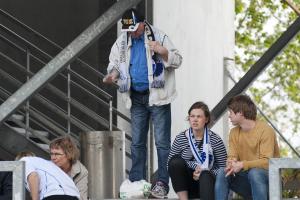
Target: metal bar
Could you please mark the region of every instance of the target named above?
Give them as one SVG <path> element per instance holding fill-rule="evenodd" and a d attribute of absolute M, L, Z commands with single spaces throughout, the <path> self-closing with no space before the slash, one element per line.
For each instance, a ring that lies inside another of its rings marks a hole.
<path fill-rule="evenodd" d="M 53 135 L 57 137 L 57 136 L 64 135 L 67 131 L 60 125 L 34 108 L 31 108 L 29 111 L 30 115 L 32 116 L 30 120 L 50 133 L 54 133 Z M 1 97 L 0 99 L 4 101 L 4 99 L 8 98 L 11 94 L 7 91 L 4 89 L 0 87 L 0 95 L 3 96 L 3 100 Z M 75 138 L 78 138 L 78 136 L 73 133 L 70 134 Z M 24 111 L 23 113 L 20 109 L 19 112 L 23 115 L 24 115 Z M 36 118 L 38 120 L 36 120 L 32 118 Z M 47 127 L 43 126 L 46 125 Z M 52 129 L 52 131 L 49 130 Z M 26 109 L 21 109 L 24 110 Z M 51 129 L 48 129 L 49 128 Z"/>
<path fill-rule="evenodd" d="M 85 106 L 74 99 L 71 99 L 70 102 L 74 107 L 83 112 L 88 116 L 93 117 L 94 117 L 94 119 L 102 125 L 108 128 L 107 121 L 100 117 L 93 111 L 85 107 Z M 46 87 L 48 89 L 55 94 L 60 98 L 63 100 L 68 101 L 68 98 L 66 94 L 54 86 L 48 83 Z M 19 86 L 22 84 L 17 80 L 15 79 L 10 76 L 5 72 L 0 69 L 0 73 L 5 74 L 6 78 L 7 78 L 13 81 L 10 81 L 17 86 Z M 14 64 L 21 68 L 22 66 L 9 58 L 10 57 L 4 57 Z M 108 104 L 105 104 L 105 102 L 102 102 L 102 105 L 104 105 L 108 107 Z M 66 120 L 68 120 L 71 118 L 67 117 L 66 116 Z M 126 120 L 124 117 L 124 115 L 120 116 Z M 3 56 L 1 52 L 0 51 L 0 55 Z M 29 74 L 34 74 L 31 72 L 29 72 Z M 38 98 L 34 98 L 38 100 L 40 99 Z M 73 81 L 72 84 L 74 84 Z"/>
<path fill-rule="evenodd" d="M 117 114 L 117 115 L 129 123 L 131 123 L 131 119 L 127 116 L 119 111 L 118 109 L 114 108 L 113 107 L 113 112 Z"/>
<path fill-rule="evenodd" d="M 70 65 L 68 65 L 67 76 L 67 113 L 68 117 L 67 124 L 67 133 L 70 134 L 71 128 L 71 124 L 70 120 L 71 116 L 71 107 L 70 103 L 71 99 L 71 90 L 70 85 L 71 81 L 70 68 L 71 70 Z"/>
<path fill-rule="evenodd" d="M 61 49 L 63 48 L 59 46 L 59 45 L 52 41 L 47 38 L 41 34 L 30 27 L 23 23 L 13 16 L 11 15 L 7 12 L 1 9 L 0 8 L 0 12 L 5 16 L 16 23 L 20 25 L 24 28 L 28 30 L 38 36 L 42 38 L 54 46 L 56 46 L 56 47 Z"/>
<path fill-rule="evenodd" d="M 41 53 L 44 57 L 45 58 L 51 59 L 52 57 L 51 55 L 45 52 L 39 48 L 34 44 L 31 43 L 27 40 L 7 27 L 6 27 L 2 24 L 0 24 L 0 29 L 1 27 L 2 31 L 6 32 L 7 34 L 11 34 L 13 38 L 15 38 L 17 40 L 22 42 L 26 47 L 27 48 L 31 50 L 31 52 L 34 52 L 36 50 Z"/>
<path fill-rule="evenodd" d="M 290 41 L 292 39 L 296 36 L 300 29 L 300 17 L 298 17 L 293 24 L 288 27 L 288 28 L 277 40 L 263 55 L 249 70 L 238 82 L 222 99 L 211 111 L 212 119 L 210 125 L 210 127 L 214 125 L 222 115 L 226 109 L 228 101 L 234 96 L 239 94 L 246 90 L 246 89 L 259 75 L 283 49 Z"/>
<path fill-rule="evenodd" d="M 113 115 L 112 117 L 112 115 L 113 111 L 112 113 L 113 109 L 111 108 L 113 108 L 112 101 L 111 99 L 109 102 L 109 130 L 112 131 L 113 129 L 112 123 L 113 125 L 112 120 Z"/>
<path fill-rule="evenodd" d="M 88 94 L 88 95 L 92 97 L 99 103 L 105 107 L 109 108 L 107 107 L 109 107 L 109 103 L 106 102 L 100 98 L 95 94 L 94 94 L 87 89 L 83 87 L 81 86 L 83 85 L 81 85 L 76 82 L 72 80 L 71 81 L 71 85 L 74 86 Z"/>
<path fill-rule="evenodd" d="M 47 38 L 40 33 L 33 29 L 28 26 L 20 21 L 18 19 L 11 15 L 7 12 L 1 9 L 0 8 L 0 13 L 16 23 L 17 23 L 30 32 L 34 33 L 37 36 L 43 39 L 58 49 L 60 50 L 64 49 L 62 47 L 53 41 Z M 81 63 L 89 69 L 96 73 L 97 74 L 101 77 L 103 78 L 105 76 L 99 71 L 98 71 L 94 68 L 90 66 L 90 65 L 78 58 L 77 57 L 77 61 Z M 32 44 L 29 41 L 30 45 Z M 114 86 L 117 86 L 115 83 Z"/>
<path fill-rule="evenodd" d="M 0 105 L 0 125 L 4 121 L 20 106 L 29 98 L 37 92 L 58 73 L 67 65 L 71 62 L 85 50 L 91 45 L 111 27 L 119 20 L 123 12 L 140 2 L 142 0 L 123 0 L 117 2 L 73 41 L 33 77 L 19 89 L 8 99 Z"/>
<path fill-rule="evenodd" d="M 81 80 L 81 81 L 96 91 L 103 95 L 104 95 L 104 96 L 106 99 L 108 101 L 112 99 L 112 96 L 94 84 L 85 78 L 83 76 L 72 70 L 70 70 L 70 74 Z"/>
<path fill-rule="evenodd" d="M 94 84 L 89 81 L 85 78 L 76 72 L 72 70 L 70 70 L 70 73 L 75 76 L 88 86 L 90 87 L 101 94 L 104 98 L 108 100 L 112 98 L 112 96 Z M 4 40 L 4 42 L 5 42 L 12 47 L 17 49 L 25 53 L 26 53 L 26 50 L 21 47 L 13 42 L 4 37 L 1 33 L 0 35 L 0 39 Z M 89 69 L 95 74 L 100 77 L 104 77 L 104 75 L 86 63 L 80 60 L 77 61 L 83 64 L 83 65 Z M 16 62 L 12 59 L 1 52 L 0 51 L 1 56 L 2 56 L 14 64 L 22 70 L 24 71 L 24 70 L 23 66 Z M 31 54 L 32 59 L 33 58 L 42 64 L 45 65 L 46 63 L 37 57 Z M 59 75 L 66 79 L 68 78 L 64 75 L 65 74 L 60 73 Z M 30 72 L 31 77 L 35 74 L 31 72 Z M 112 85 L 116 88 L 118 87 L 116 84 Z M 50 56 L 49 54 L 49 58 L 53 58 Z M 40 51 L 39 49 L 36 50 Z M 43 53 L 45 52 L 40 52 Z"/>
<path fill-rule="evenodd" d="M 40 102 L 43 105 L 63 118 L 67 120 L 68 118 L 66 113 L 65 112 L 65 111 L 55 104 L 54 104 L 49 101 L 44 97 L 41 95 L 38 94 L 33 97 Z M 71 122 L 83 131 L 85 131 L 85 132 L 93 130 L 93 129 L 86 124 L 75 117 L 72 116 L 71 121 Z M 22 84 L 17 80 L 2 70 L 0 68 L 0 75 L 2 75 L 2 77 L 8 80 L 11 84 L 20 86 Z"/>
<path fill-rule="evenodd" d="M 79 110 L 90 117 L 91 118 L 100 123 L 100 124 L 108 129 L 109 129 L 109 121 L 105 119 L 100 116 L 95 112 L 91 110 L 85 106 L 84 106 L 77 101 L 73 99 L 71 99 L 70 103 Z"/>
<path fill-rule="evenodd" d="M 256 104 L 257 109 L 259 112 L 264 118 L 272 127 L 276 132 L 284 141 L 296 155 L 299 159 L 300 157 L 300 155 L 296 150 L 290 143 L 283 135 L 279 130 L 271 121 L 257 105 Z M 230 79 L 236 84 L 236 82 L 227 69 L 225 69 L 225 72 Z"/>
<path fill-rule="evenodd" d="M 25 134 L 27 138 L 28 136 L 28 131 L 30 124 L 29 124 L 30 122 L 29 117 L 30 119 L 29 113 L 30 103 L 28 99 L 26 102 L 25 110 L 26 114 L 25 115 L 26 125 Z M 27 71 L 26 77 L 26 81 L 28 82 L 30 78 L 28 74 L 28 73 L 30 70 L 30 51 L 28 48 L 26 51 L 26 73 Z"/>

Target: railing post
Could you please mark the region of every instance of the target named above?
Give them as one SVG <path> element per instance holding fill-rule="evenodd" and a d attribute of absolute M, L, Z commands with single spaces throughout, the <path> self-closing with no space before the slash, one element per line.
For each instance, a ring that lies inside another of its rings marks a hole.
<path fill-rule="evenodd" d="M 68 65 L 67 70 L 68 74 L 67 72 L 67 116 L 68 114 L 67 123 L 67 133 L 70 134 L 71 132 L 71 107 L 70 103 L 71 99 L 71 75 L 70 73 L 71 67 L 72 66 Z"/>
<path fill-rule="evenodd" d="M 112 131 L 113 130 L 112 121 L 113 110 L 112 99 L 110 99 L 109 104 L 109 131 Z"/>
<path fill-rule="evenodd" d="M 30 113 L 29 115 L 30 104 L 29 100 L 26 101 L 25 110 L 25 122 L 26 126 L 25 133 L 26 137 L 30 137 L 27 135 L 29 134 L 28 129 L 29 131 L 30 121 Z M 26 52 L 26 81 L 27 83 L 30 79 L 30 51 L 31 50 L 27 49 Z"/>

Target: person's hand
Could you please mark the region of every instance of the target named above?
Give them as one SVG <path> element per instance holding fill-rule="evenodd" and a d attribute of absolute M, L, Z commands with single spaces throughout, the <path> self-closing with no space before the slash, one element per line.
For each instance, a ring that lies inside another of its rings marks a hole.
<path fill-rule="evenodd" d="M 195 181 L 199 180 L 202 169 L 201 168 L 198 164 L 193 173 L 193 178 Z"/>
<path fill-rule="evenodd" d="M 243 162 L 239 161 L 235 161 L 232 165 L 233 172 L 236 173 L 240 172 L 243 168 Z"/>
<path fill-rule="evenodd" d="M 108 74 L 103 78 L 103 82 L 105 83 L 112 84 L 110 83 L 115 83 L 118 79 L 119 73 L 118 71 L 114 69 L 115 70 L 110 71 L 112 72 Z"/>
<path fill-rule="evenodd" d="M 229 159 L 231 160 L 227 160 L 226 167 L 224 170 L 226 174 L 225 176 L 227 177 L 228 176 L 233 174 L 234 175 L 233 163 L 237 162 L 236 161 L 236 159 Z"/>
<path fill-rule="evenodd" d="M 231 160 L 229 160 L 227 161 L 227 165 L 225 169 L 226 175 L 225 175 L 226 177 L 230 175 L 231 175 L 235 176 L 235 172 L 236 173 L 240 172 L 243 168 L 243 162 L 239 161 L 238 161 L 235 159 Z"/>
<path fill-rule="evenodd" d="M 154 52 L 159 54 L 163 56 L 167 55 L 168 54 L 168 50 L 164 47 L 157 41 L 149 41 L 149 44 L 150 50 L 154 51 Z"/>

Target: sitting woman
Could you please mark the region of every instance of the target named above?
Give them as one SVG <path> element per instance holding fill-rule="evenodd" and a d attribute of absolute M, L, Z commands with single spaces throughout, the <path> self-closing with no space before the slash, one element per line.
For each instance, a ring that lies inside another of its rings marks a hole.
<path fill-rule="evenodd" d="M 180 200 L 186 200 L 192 198 L 201 198 L 201 200 L 214 200 L 214 187 L 215 177 L 221 167 L 225 167 L 226 163 L 227 153 L 222 139 L 216 134 L 207 128 L 207 125 L 210 121 L 210 112 L 207 105 L 202 102 L 195 102 L 188 111 L 188 119 L 190 126 L 190 128 L 176 136 L 171 148 L 168 160 L 168 170 L 172 182 L 173 188 L 177 194 Z"/>
<path fill-rule="evenodd" d="M 54 139 L 50 144 L 50 150 L 51 160 L 58 166 L 73 179 L 74 182 L 80 193 L 80 200 L 87 200 L 88 198 L 88 172 L 85 166 L 78 160 L 79 158 L 79 151 L 76 145 L 72 139 L 68 136 L 64 136 Z"/>

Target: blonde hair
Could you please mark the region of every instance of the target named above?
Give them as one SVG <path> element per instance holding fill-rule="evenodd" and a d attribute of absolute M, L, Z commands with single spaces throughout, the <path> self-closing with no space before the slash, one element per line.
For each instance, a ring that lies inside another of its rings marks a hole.
<path fill-rule="evenodd" d="M 20 152 L 16 155 L 15 160 L 17 161 L 24 157 L 35 157 L 36 156 L 33 152 L 29 151 L 22 151 Z"/>
<path fill-rule="evenodd" d="M 76 145 L 72 138 L 69 136 L 63 136 L 57 138 L 52 141 L 51 142 L 49 146 L 51 151 L 51 149 L 56 149 L 61 148 L 64 152 L 66 155 L 68 159 L 73 165 L 79 158 L 79 150 Z"/>

